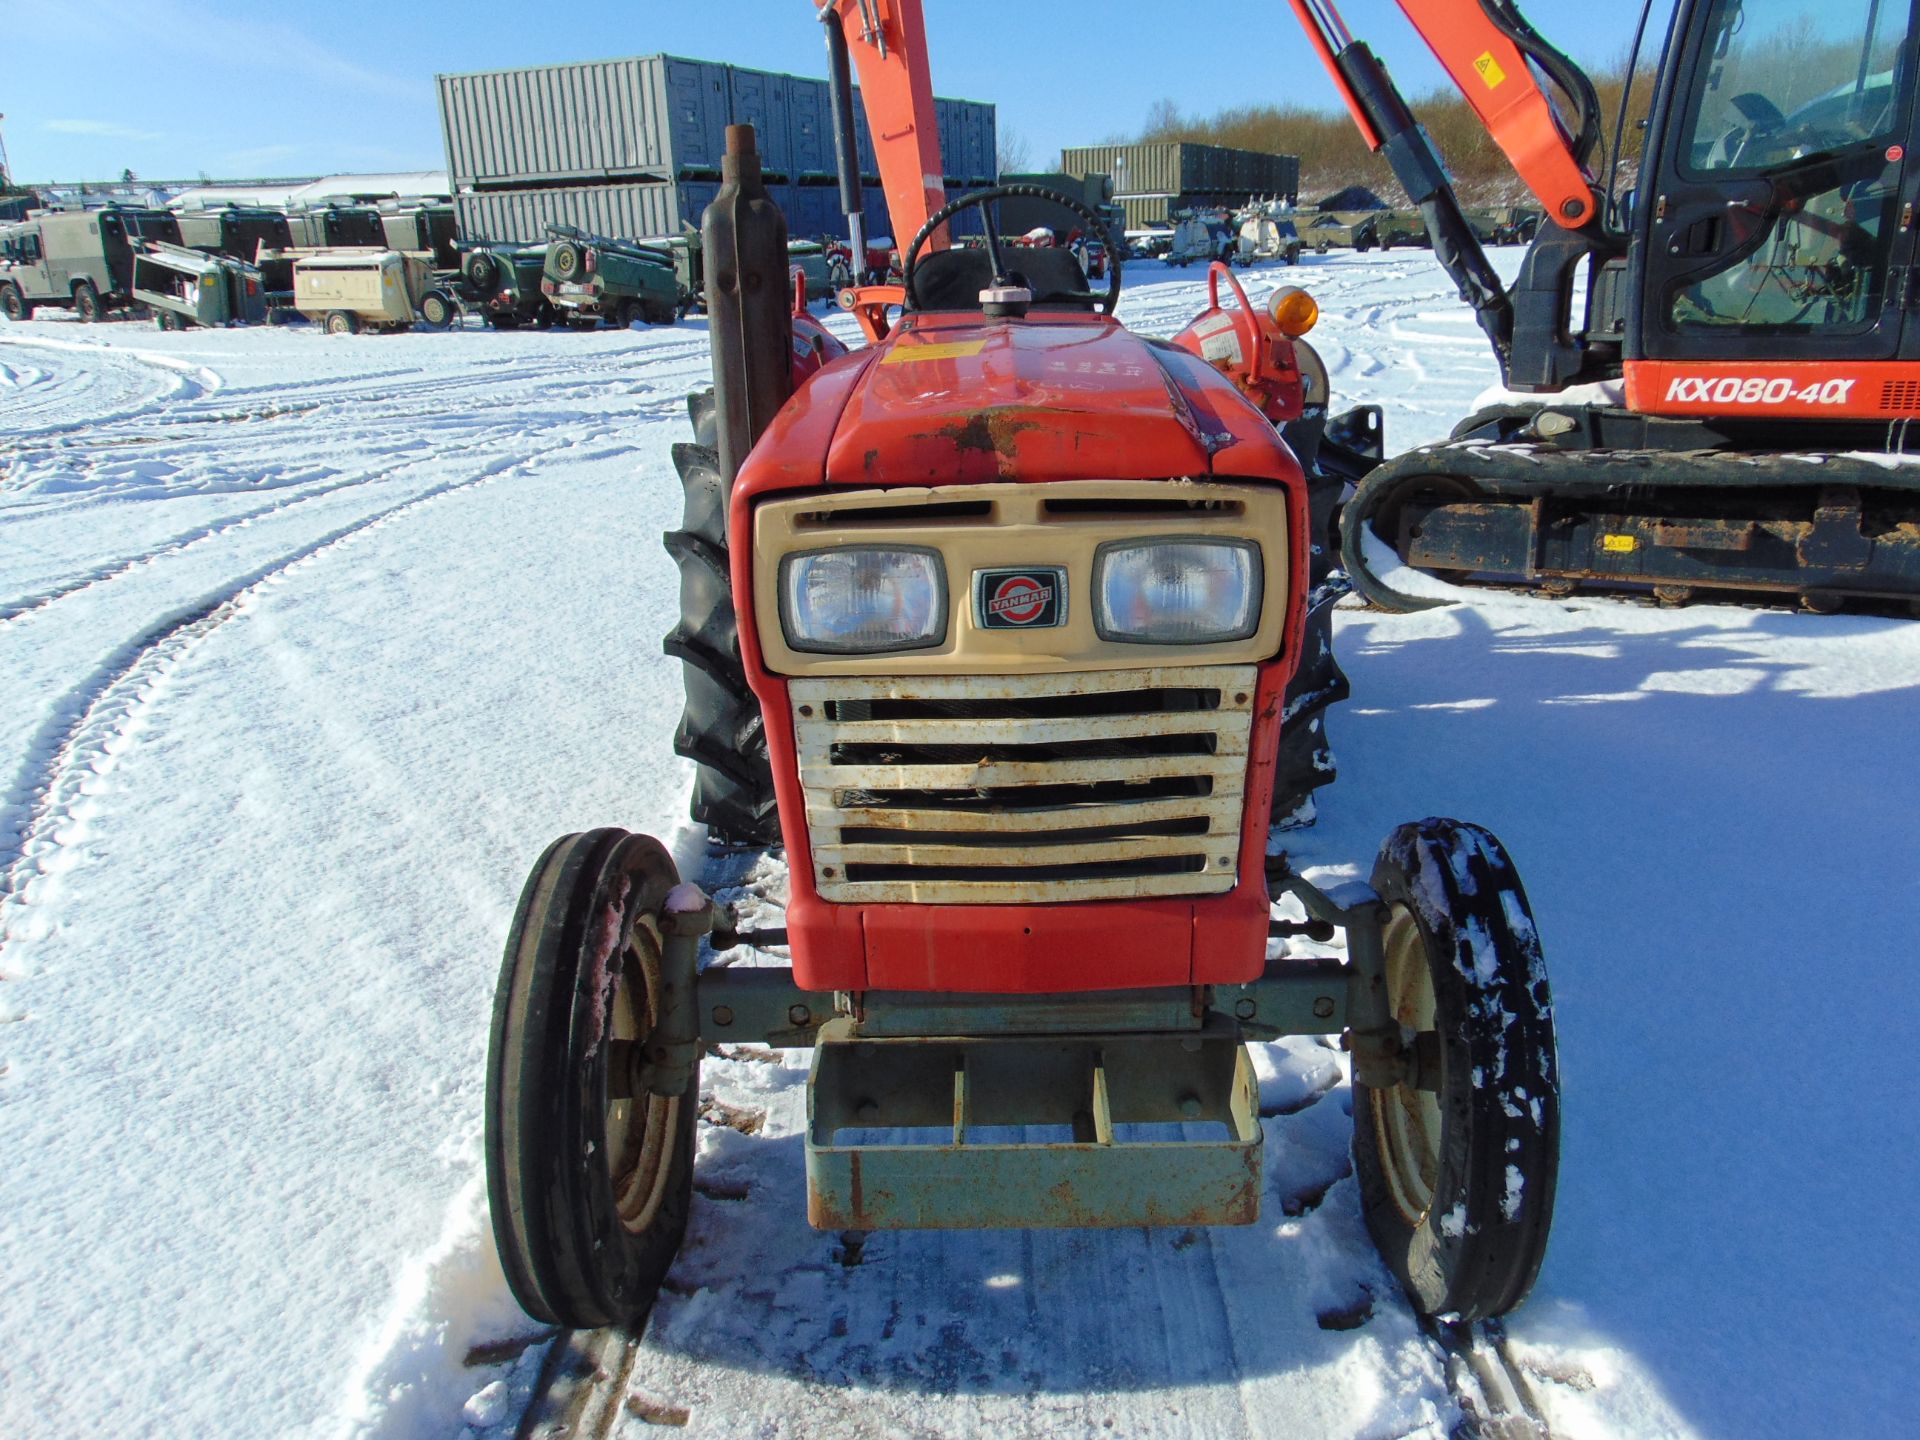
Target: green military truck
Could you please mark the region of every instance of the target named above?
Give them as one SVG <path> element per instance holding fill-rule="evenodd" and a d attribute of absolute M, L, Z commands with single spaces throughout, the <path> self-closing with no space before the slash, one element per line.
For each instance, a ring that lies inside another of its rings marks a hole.
<path fill-rule="evenodd" d="M 421 299 L 421 317 L 435 329 L 449 323 L 464 309 L 480 313 L 492 329 L 513 329 L 525 324 L 546 325 L 558 318 L 555 308 L 541 290 L 548 247 L 543 244 L 516 245 L 475 242 L 463 247 L 455 272 L 435 274 L 436 286 Z"/>
<path fill-rule="evenodd" d="M 112 311 L 133 308 L 132 276 L 135 247 L 143 241 L 180 242 L 177 219 L 168 211 L 109 206 L 105 209 L 39 212 L 24 221 L 0 226 L 0 311 L 13 321 L 28 318 L 37 306 L 71 308 L 83 321 L 97 321 Z"/>
<path fill-rule="evenodd" d="M 651 324 L 671 324 L 677 316 L 682 294 L 673 254 L 665 247 L 592 235 L 570 226 L 550 226 L 540 292 L 578 328 L 594 328 L 603 318 L 625 329 L 638 319 Z"/>

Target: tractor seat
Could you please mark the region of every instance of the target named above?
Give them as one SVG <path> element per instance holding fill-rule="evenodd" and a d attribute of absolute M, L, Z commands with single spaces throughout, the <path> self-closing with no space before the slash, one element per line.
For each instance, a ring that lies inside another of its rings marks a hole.
<path fill-rule="evenodd" d="M 924 311 L 970 311 L 980 309 L 980 292 L 992 284 L 992 256 L 984 249 L 955 247 L 926 254 L 914 267 L 912 307 Z M 1032 291 L 1034 309 L 1091 310 L 1097 297 L 1088 294 L 1088 278 L 1071 251 L 1061 248 L 1023 248 L 1003 246 L 1002 254 L 1012 281 Z"/>

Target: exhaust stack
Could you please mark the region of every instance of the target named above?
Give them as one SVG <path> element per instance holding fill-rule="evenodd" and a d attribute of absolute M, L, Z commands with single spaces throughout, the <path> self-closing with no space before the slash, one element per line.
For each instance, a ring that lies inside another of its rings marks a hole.
<path fill-rule="evenodd" d="M 703 214 L 701 232 L 715 394 L 719 469 L 729 487 L 756 441 L 791 394 L 792 327 L 786 221 L 764 184 L 753 125 L 728 125 L 720 191 Z"/>

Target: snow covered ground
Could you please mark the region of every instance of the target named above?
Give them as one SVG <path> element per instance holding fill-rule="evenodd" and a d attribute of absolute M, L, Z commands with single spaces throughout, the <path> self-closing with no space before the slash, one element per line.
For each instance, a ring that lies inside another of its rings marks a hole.
<path fill-rule="evenodd" d="M 553 835 L 602 823 L 675 835 L 687 776 L 670 750 L 679 668 L 660 653 L 677 586 L 658 534 L 679 516 L 669 450 L 707 365 L 704 330 L 335 338 L 301 329 L 179 334 L 51 320 L 0 326 L 0 1419 L 0 1437 L 507 1435 L 541 1355 L 494 1262 L 479 1169 L 483 1054 L 500 942 L 526 869 Z M 1920 625 L 1889 620 L 1486 596 L 1419 617 L 1343 611 L 1338 639 L 1355 695 L 1330 721 L 1343 773 L 1294 851 L 1323 877 L 1363 873 L 1394 822 L 1447 813 L 1492 827 L 1514 851 L 1539 915 L 1557 996 L 1567 1127 L 1557 1222 L 1539 1287 L 1509 1329 L 1561 1436 L 1908 1435 L 1916 1331 L 1914 977 Z M 1458 1417 L 1441 1364 L 1367 1246 L 1351 1177 L 1342 1057 L 1310 1040 L 1259 1049 L 1270 1186 L 1261 1223 L 1240 1231 L 876 1235 L 856 1265 L 805 1224 L 800 1147 L 805 1055 L 708 1060 L 693 1225 L 635 1370 L 642 1408 L 704 1435 L 1444 1436 Z M 1253 271 L 1252 292 L 1298 279 L 1316 293 L 1337 400 L 1381 399 L 1393 449 L 1440 436 L 1492 377 L 1487 349 L 1427 254 L 1393 251 Z M 1167 334 L 1202 303 L 1198 272 L 1129 266 L 1131 323 Z"/>

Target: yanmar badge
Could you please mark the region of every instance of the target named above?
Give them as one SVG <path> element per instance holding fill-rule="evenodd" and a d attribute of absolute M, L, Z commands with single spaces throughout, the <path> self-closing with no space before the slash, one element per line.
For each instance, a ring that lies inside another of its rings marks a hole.
<path fill-rule="evenodd" d="M 982 629 L 1036 629 L 1062 626 L 1066 617 L 1066 573 L 1062 567 L 1034 567 L 975 570 L 973 582 L 975 622 Z"/>

